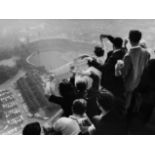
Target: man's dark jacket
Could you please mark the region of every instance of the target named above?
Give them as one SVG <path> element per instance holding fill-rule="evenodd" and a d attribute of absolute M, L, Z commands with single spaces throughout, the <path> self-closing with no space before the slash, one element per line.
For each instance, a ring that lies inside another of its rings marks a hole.
<path fill-rule="evenodd" d="M 102 65 L 96 62 L 95 60 L 91 62 L 91 66 L 92 66 L 98 69 L 102 72 L 102 76 L 101 85 L 105 88 L 110 91 L 115 95 L 118 96 L 122 96 L 122 95 L 124 92 L 124 83 L 122 77 L 116 77 L 115 74 L 115 65 L 117 62 L 117 60 L 122 60 L 125 54 L 124 50 L 120 50 L 122 49 L 119 50 L 115 52 L 112 52 L 109 57 L 106 61 L 104 65 Z"/>

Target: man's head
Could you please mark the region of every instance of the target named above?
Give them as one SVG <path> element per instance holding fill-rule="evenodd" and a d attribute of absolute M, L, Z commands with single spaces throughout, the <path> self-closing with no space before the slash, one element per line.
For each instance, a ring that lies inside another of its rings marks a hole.
<path fill-rule="evenodd" d="M 102 57 L 104 55 L 104 51 L 101 47 L 97 46 L 95 46 L 94 53 L 97 57 Z"/>
<path fill-rule="evenodd" d="M 98 105 L 101 110 L 103 109 L 103 110 L 107 111 L 111 111 L 113 109 L 114 105 L 114 97 L 112 93 L 107 90 L 101 90 L 98 97 Z"/>
<path fill-rule="evenodd" d="M 74 101 L 72 107 L 72 109 L 73 113 L 79 115 L 83 115 L 86 111 L 87 104 L 86 100 L 82 99 L 77 99 L 75 100 Z"/>
<path fill-rule="evenodd" d="M 142 37 L 142 33 L 140 31 L 136 30 L 131 30 L 129 33 L 129 39 L 132 46 L 134 46 L 138 45 Z"/>
<path fill-rule="evenodd" d="M 86 80 L 83 76 L 76 76 L 75 81 L 75 86 L 78 92 L 83 92 L 87 89 L 88 85 L 88 84 Z"/>
<path fill-rule="evenodd" d="M 28 124 L 24 127 L 23 131 L 23 135 L 40 135 L 41 133 L 41 127 L 39 123 L 38 122 L 35 122 Z"/>
<path fill-rule="evenodd" d="M 114 38 L 113 43 L 113 45 L 115 49 L 119 49 L 122 48 L 123 40 L 123 39 L 119 37 L 115 37 L 117 38 Z"/>

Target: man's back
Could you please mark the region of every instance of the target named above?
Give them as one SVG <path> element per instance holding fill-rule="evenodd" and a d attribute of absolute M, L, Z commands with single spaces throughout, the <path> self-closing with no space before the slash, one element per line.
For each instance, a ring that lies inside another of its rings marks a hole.
<path fill-rule="evenodd" d="M 106 115 L 97 120 L 95 124 L 95 121 L 94 123 L 96 127 L 96 131 L 95 134 L 98 135 L 123 135 L 127 134 L 127 128 L 126 121 L 124 116 L 117 112 L 117 110 L 113 110 Z"/>
<path fill-rule="evenodd" d="M 148 53 L 147 50 L 142 48 L 138 46 L 137 47 L 131 48 L 129 52 L 127 54 L 124 59 L 125 65 L 124 70 L 125 86 L 127 91 L 132 91 L 137 87 L 139 83 L 144 69 L 150 57 L 149 51 Z"/>
<path fill-rule="evenodd" d="M 151 91 L 155 92 L 155 59 L 151 59 L 151 61 L 150 59 L 144 71 L 143 70 L 143 74 L 139 85 L 137 89 L 139 92 L 144 93 L 153 92 Z"/>
<path fill-rule="evenodd" d="M 117 60 L 123 59 L 124 55 L 125 55 L 125 51 L 121 49 L 117 49 L 119 50 L 112 51 L 111 53 L 107 59 L 104 65 L 102 65 L 95 61 L 95 60 L 90 63 L 90 66 L 92 66 L 96 68 L 102 72 L 101 85 L 105 88 L 112 92 L 113 94 L 118 96 L 124 92 L 124 85 L 122 77 L 116 77 L 115 74 L 115 65 L 117 62 Z"/>
<path fill-rule="evenodd" d="M 107 89 L 111 91 L 116 95 L 117 94 L 122 94 L 122 93 L 124 90 L 123 81 L 121 77 L 116 77 L 115 74 L 115 65 L 117 62 L 117 60 L 123 59 L 123 58 L 125 54 L 123 50 L 119 50 L 117 51 L 112 53 L 111 55 L 105 64 L 103 68 L 102 82 L 102 86 Z"/>

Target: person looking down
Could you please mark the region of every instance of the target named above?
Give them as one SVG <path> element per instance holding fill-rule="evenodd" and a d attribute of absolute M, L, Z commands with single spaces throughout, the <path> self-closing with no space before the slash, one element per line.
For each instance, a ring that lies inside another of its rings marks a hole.
<path fill-rule="evenodd" d="M 72 109 L 73 113 L 70 117 L 71 118 L 76 121 L 79 125 L 81 130 L 81 134 L 93 134 L 93 133 L 95 129 L 94 125 L 92 123 L 88 117 L 86 113 L 87 107 L 87 101 L 83 99 L 76 99 L 73 103 Z"/>

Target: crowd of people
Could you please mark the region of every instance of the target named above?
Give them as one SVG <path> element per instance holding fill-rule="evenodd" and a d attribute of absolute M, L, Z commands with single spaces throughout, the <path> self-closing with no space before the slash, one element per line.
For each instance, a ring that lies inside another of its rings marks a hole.
<path fill-rule="evenodd" d="M 42 128 L 44 133 L 44 134 L 69 135 L 115 135 L 138 134 L 155 134 L 155 130 L 153 128 L 155 121 L 154 115 L 155 87 L 154 83 L 155 75 L 154 71 L 155 67 L 155 60 L 150 58 L 150 54 L 145 43 L 142 40 L 142 33 L 138 30 L 131 30 L 129 33 L 128 40 L 124 40 L 120 37 L 114 37 L 110 35 L 100 35 L 100 40 L 102 43 L 102 47 L 98 46 L 94 48 L 94 56 L 86 56 L 82 57 L 87 61 L 88 68 L 80 72 L 75 71 L 73 66 L 72 70 L 72 74 L 69 79 L 65 79 L 60 82 L 58 87 L 60 96 L 56 96 L 54 93 L 48 94 L 49 101 L 60 105 L 64 112 L 62 117 L 58 119 L 50 126 L 46 126 L 41 127 L 37 122 L 25 126 L 22 134 L 41 134 Z M 113 49 L 107 53 L 105 57 L 104 40 L 106 38 L 111 42 Z"/>

